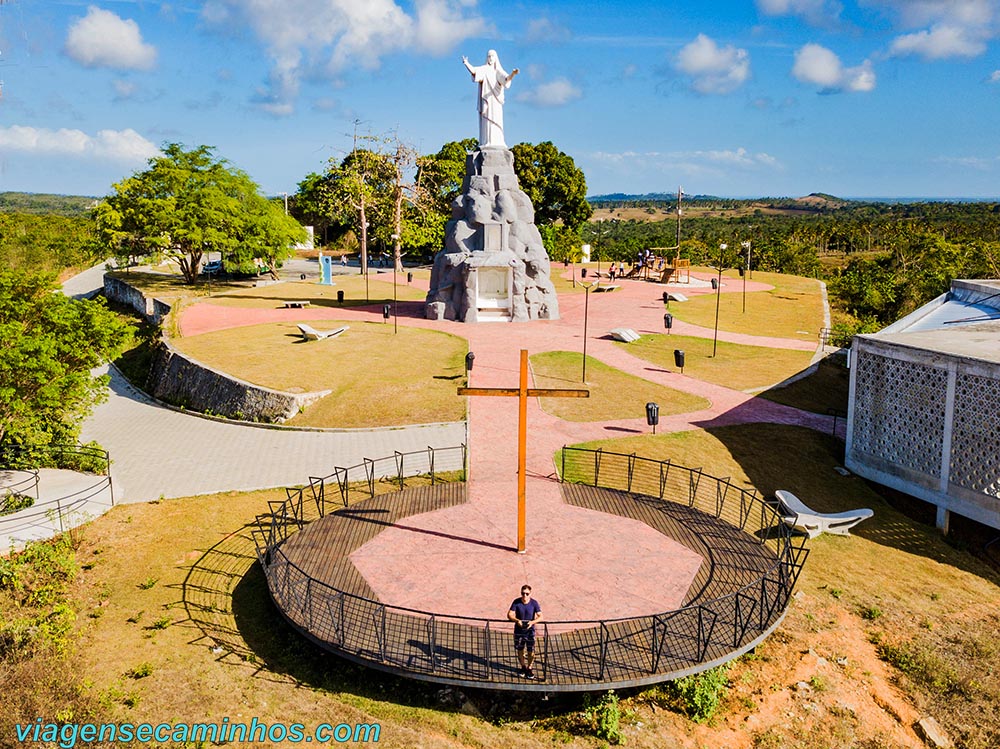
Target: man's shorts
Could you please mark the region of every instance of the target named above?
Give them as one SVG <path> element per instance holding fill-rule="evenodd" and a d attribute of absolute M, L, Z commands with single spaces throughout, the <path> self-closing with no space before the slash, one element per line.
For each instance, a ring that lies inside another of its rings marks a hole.
<path fill-rule="evenodd" d="M 516 628 L 514 632 L 514 638 L 515 650 L 527 649 L 527 651 L 533 653 L 535 645 L 535 628 L 531 627 L 525 630 Z"/>

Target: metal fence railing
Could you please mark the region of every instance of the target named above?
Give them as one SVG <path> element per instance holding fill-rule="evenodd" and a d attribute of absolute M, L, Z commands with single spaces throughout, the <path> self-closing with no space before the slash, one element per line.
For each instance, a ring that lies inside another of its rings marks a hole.
<path fill-rule="evenodd" d="M 78 523 L 82 514 L 91 514 L 90 509 L 113 506 L 115 502 L 110 472 L 111 461 L 108 451 L 90 446 L 57 444 L 40 446 L 6 446 L 0 449 L 0 470 L 16 477 L 0 486 L 0 492 L 7 496 L 31 494 L 34 501 L 30 506 L 12 513 L 0 515 L 0 534 L 13 538 L 23 535 L 36 536 L 32 531 L 48 525 L 54 531 L 62 532 Z M 72 490 L 57 492 L 55 496 L 45 490 L 41 477 L 41 469 L 56 468 L 75 471 L 81 475 L 81 479 L 72 485 Z"/>
<path fill-rule="evenodd" d="M 747 651 L 768 634 L 781 620 L 807 552 L 799 538 L 793 536 L 774 509 L 754 493 L 695 469 L 606 451 L 563 448 L 560 460 L 562 481 L 615 490 L 627 501 L 683 506 L 744 535 L 763 561 L 751 577 L 744 576 L 723 595 L 653 615 L 605 620 L 541 622 L 536 665 L 542 681 L 529 683 L 520 678 L 508 620 L 465 617 L 458 612 L 439 612 L 410 609 L 368 598 L 317 579 L 287 555 L 282 543 L 309 522 L 363 497 L 374 497 L 376 481 L 397 483 L 402 489 L 405 466 L 440 469 L 445 451 L 428 449 L 425 459 L 401 454 L 337 470 L 301 489 L 289 489 L 286 501 L 273 503 L 268 514 L 259 517 L 253 535 L 272 597 L 287 619 L 316 643 L 343 656 L 374 667 L 433 681 L 508 689 L 579 690 L 652 683 L 703 670 Z M 464 474 L 465 446 L 461 447 L 461 467 Z M 395 467 L 395 472 L 381 473 L 380 467 Z"/>

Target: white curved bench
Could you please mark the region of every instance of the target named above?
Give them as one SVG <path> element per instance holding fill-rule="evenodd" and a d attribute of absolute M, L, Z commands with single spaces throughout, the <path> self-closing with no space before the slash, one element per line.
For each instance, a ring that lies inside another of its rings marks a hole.
<path fill-rule="evenodd" d="M 779 490 L 774 493 L 780 505 L 783 522 L 790 527 L 803 532 L 813 538 L 825 532 L 840 535 L 849 535 L 849 530 L 860 522 L 873 516 L 873 510 L 865 508 L 837 513 L 818 513 L 807 506 L 792 493 L 784 490 Z"/>

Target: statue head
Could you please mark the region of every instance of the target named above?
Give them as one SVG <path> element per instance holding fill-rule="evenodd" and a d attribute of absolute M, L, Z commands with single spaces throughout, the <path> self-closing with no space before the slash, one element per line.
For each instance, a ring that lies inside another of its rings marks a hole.
<path fill-rule="evenodd" d="M 490 49 L 487 54 L 486 62 L 491 65 L 495 65 L 499 64 L 498 56 L 495 50 Z"/>

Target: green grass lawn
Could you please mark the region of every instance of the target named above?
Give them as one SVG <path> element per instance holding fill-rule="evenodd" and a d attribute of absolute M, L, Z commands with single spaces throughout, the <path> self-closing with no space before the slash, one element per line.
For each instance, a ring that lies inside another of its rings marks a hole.
<path fill-rule="evenodd" d="M 813 341 L 818 341 L 818 333 L 824 322 L 820 281 L 801 277 L 755 271 L 752 280 L 772 284 L 775 288 L 769 291 L 748 293 L 746 297 L 746 312 L 743 314 L 743 296 L 740 292 L 742 282 L 737 271 L 728 271 L 723 274 L 724 293 L 719 298 L 719 329 L 732 332 Z M 673 302 L 669 310 L 680 320 L 712 329 L 715 324 L 716 294 L 701 294 L 690 298 L 688 302 Z M 713 272 L 707 268 L 697 268 L 698 271 Z"/>
<path fill-rule="evenodd" d="M 706 399 L 646 381 L 611 367 L 591 357 L 587 357 L 587 383 L 581 383 L 582 355 L 575 352 L 546 352 L 529 357 L 536 387 L 553 388 L 585 388 L 591 391 L 588 399 L 566 398 L 541 398 L 541 406 L 549 413 L 569 421 L 588 422 L 636 418 L 644 418 L 646 402 L 658 402 L 662 416 L 701 410 L 711 405 Z"/>
<path fill-rule="evenodd" d="M 464 384 L 464 357 L 468 349 L 466 340 L 448 334 L 404 326 L 394 335 L 392 324 L 351 322 L 350 329 L 337 338 L 304 343 L 295 323 L 275 323 L 216 331 L 171 341 L 179 350 L 212 367 L 249 382 L 279 390 L 302 392 L 330 389 L 334 391 L 286 423 L 298 426 L 354 428 L 454 421 L 465 418 L 465 400 L 456 394 L 456 388 Z M 315 320 L 308 323 L 320 330 L 332 329 L 345 323 L 331 320 Z"/>
<path fill-rule="evenodd" d="M 616 343 L 630 353 L 667 370 L 678 371 L 674 364 L 674 349 L 685 351 L 685 374 L 704 381 L 738 390 L 749 390 L 775 384 L 809 367 L 811 352 L 736 344 L 719 341 L 716 356 L 712 357 L 713 343 L 710 339 L 676 335 L 655 334 L 645 335 L 633 343 Z"/>

